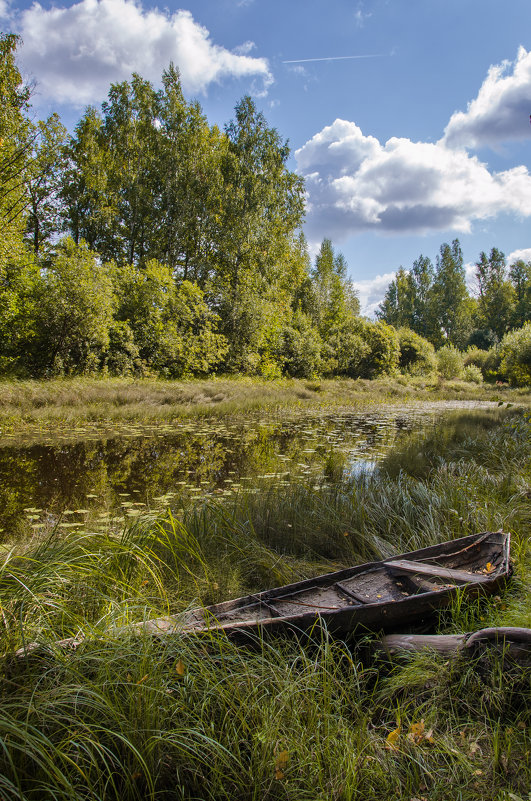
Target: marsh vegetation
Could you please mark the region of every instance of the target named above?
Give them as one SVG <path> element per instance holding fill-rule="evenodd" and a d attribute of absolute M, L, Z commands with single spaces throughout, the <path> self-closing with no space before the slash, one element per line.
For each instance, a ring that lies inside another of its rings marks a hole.
<path fill-rule="evenodd" d="M 294 475 L 286 484 L 263 486 L 260 492 L 179 501 L 179 507 L 138 517 L 123 529 L 95 532 L 63 529 L 4 551 L 0 579 L 2 602 L 2 710 L 0 714 L 2 791 L 6 797 L 24 799 L 263 799 L 447 799 L 450 785 L 465 799 L 526 800 L 531 776 L 530 753 L 529 672 L 504 673 L 495 655 L 489 664 L 449 662 L 430 654 L 411 656 L 394 665 L 375 663 L 365 647 L 370 635 L 336 642 L 317 626 L 309 643 L 275 639 L 242 650 L 219 635 L 202 641 L 176 636 L 160 642 L 124 633 L 122 625 L 315 574 L 340 566 L 487 529 L 512 532 L 515 578 L 500 596 L 452 608 L 439 622 L 439 631 L 460 632 L 490 625 L 530 625 L 530 421 L 524 410 L 499 408 L 448 417 L 444 425 L 403 433 L 374 471 L 350 473 L 339 460 L 329 460 L 326 481 L 317 484 L 314 476 Z M 45 647 L 28 661 L 14 659 L 13 650 L 30 641 L 38 641 Z M 74 651 L 66 653 L 52 643 L 82 633 L 86 640 Z"/>

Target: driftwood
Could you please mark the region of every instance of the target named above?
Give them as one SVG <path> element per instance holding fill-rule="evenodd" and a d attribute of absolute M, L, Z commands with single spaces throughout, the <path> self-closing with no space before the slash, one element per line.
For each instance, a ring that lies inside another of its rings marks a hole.
<path fill-rule="evenodd" d="M 426 649 L 436 652 L 444 656 L 455 656 L 460 655 L 475 656 L 489 648 L 493 648 L 517 663 L 524 665 L 531 665 L 531 629 L 511 627 L 499 627 L 482 629 L 474 633 L 455 635 L 390 634 L 383 637 L 377 645 L 377 651 L 382 652 L 389 656 L 393 656 L 408 652 L 420 652 Z"/>

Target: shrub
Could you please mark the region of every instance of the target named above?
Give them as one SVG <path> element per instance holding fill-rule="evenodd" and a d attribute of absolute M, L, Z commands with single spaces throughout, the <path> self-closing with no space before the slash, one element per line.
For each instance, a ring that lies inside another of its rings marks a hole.
<path fill-rule="evenodd" d="M 464 366 L 474 365 L 480 368 L 483 373 L 485 365 L 489 358 L 489 350 L 484 349 L 474 346 L 469 346 L 463 356 Z"/>
<path fill-rule="evenodd" d="M 397 332 L 393 327 L 383 322 L 375 323 L 359 320 L 361 325 L 360 336 L 369 349 L 360 362 L 358 369 L 358 376 L 364 378 L 375 378 L 381 375 L 393 373 L 398 368 L 400 350 Z"/>
<path fill-rule="evenodd" d="M 441 376 L 446 379 L 462 378 L 464 369 L 463 356 L 453 345 L 446 345 L 437 351 L 436 357 L 437 359 L 437 369 Z"/>
<path fill-rule="evenodd" d="M 410 374 L 416 375 L 433 372 L 437 365 L 434 348 L 432 344 L 421 336 L 408 328 L 404 327 L 397 330 L 400 350 L 399 361 L 399 366 L 401 370 Z"/>
<path fill-rule="evenodd" d="M 308 316 L 299 311 L 294 314 L 291 325 L 286 325 L 282 330 L 280 348 L 277 358 L 286 374 L 293 377 L 302 378 L 311 378 L 318 374 L 320 366 L 322 343 L 318 331 L 312 326 Z"/>
<path fill-rule="evenodd" d="M 519 386 L 531 384 L 531 322 L 528 322 L 520 329 L 508 333 L 503 337 L 500 348 L 501 368 L 510 383 Z"/>
<path fill-rule="evenodd" d="M 502 370 L 501 363 L 501 352 L 499 346 L 495 346 L 488 351 L 485 361 L 482 367 L 483 376 L 485 380 L 493 382 L 499 380 L 503 380 L 505 377 Z"/>
<path fill-rule="evenodd" d="M 463 377 L 465 381 L 473 383 L 480 384 L 483 382 L 483 375 L 481 370 L 477 365 L 471 364 L 464 367 Z"/>

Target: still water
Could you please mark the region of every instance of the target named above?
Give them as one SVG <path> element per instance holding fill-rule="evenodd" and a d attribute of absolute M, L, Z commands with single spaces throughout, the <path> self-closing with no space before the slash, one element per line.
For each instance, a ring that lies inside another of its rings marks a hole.
<path fill-rule="evenodd" d="M 23 436 L 0 436 L 0 539 L 5 542 L 55 529 L 103 530 L 123 527 L 124 523 L 148 511 L 155 512 L 178 507 L 184 498 L 224 497 L 237 493 L 258 492 L 265 483 L 284 484 L 294 479 L 302 479 L 317 485 L 324 483 L 332 459 L 344 458 L 345 471 L 353 475 L 375 468 L 401 432 L 438 424 L 445 413 L 451 410 L 478 407 L 477 403 L 440 402 L 416 407 L 386 408 L 368 411 L 277 412 L 275 416 L 262 413 L 244 417 L 143 425 L 106 426 L 101 424 L 46 432 L 28 432 Z"/>

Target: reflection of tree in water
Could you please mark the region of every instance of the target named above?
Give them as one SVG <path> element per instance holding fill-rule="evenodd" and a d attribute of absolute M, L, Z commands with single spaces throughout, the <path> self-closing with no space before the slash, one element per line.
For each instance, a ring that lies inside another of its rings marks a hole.
<path fill-rule="evenodd" d="M 249 422 L 238 427 L 228 428 L 222 424 L 198 425 L 195 431 L 190 425 L 183 431 L 151 436 L 113 436 L 99 440 L 84 440 L 71 444 L 31 445 L 23 447 L 8 446 L 0 449 L 0 528 L 4 529 L 3 538 L 17 536 L 26 530 L 30 522 L 24 508 L 33 507 L 48 513 L 48 522 L 53 524 L 65 510 L 88 509 L 92 513 L 115 512 L 125 500 L 121 494 L 130 493 L 132 501 L 151 503 L 153 499 L 168 492 L 185 491 L 191 485 L 210 490 L 227 486 L 226 481 L 285 472 L 322 472 L 327 458 L 336 450 L 351 452 L 353 458 L 382 453 L 402 430 L 412 428 L 413 420 L 406 415 L 364 415 L 359 413 L 316 417 Z"/>

